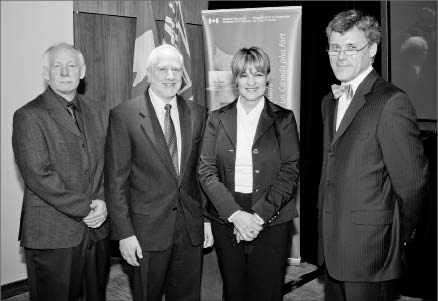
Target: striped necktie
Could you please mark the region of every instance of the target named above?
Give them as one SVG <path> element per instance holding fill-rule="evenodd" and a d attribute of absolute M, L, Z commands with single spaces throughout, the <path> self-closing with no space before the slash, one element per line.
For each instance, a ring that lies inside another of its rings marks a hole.
<path fill-rule="evenodd" d="M 171 107 L 173 107 L 169 104 L 166 104 L 165 107 L 164 130 L 164 134 L 169 150 L 175 170 L 177 175 L 179 175 L 178 158 L 178 151 L 177 144 L 176 133 L 173 121 L 171 117 Z"/>
<path fill-rule="evenodd" d="M 68 112 L 74 121 L 75 124 L 79 131 L 80 132 L 82 132 L 77 119 L 76 112 L 76 107 L 74 103 L 70 102 L 69 101 L 66 108 Z"/>

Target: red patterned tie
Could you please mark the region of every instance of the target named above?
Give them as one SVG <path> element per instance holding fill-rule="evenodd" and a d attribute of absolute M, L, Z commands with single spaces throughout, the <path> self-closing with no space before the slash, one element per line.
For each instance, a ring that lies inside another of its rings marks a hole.
<path fill-rule="evenodd" d="M 171 107 L 173 107 L 169 104 L 166 104 L 165 107 L 164 130 L 164 133 L 165 137 L 169 150 L 175 170 L 177 175 L 179 175 L 178 160 L 178 154 L 177 143 L 175 127 L 171 117 Z"/>
<path fill-rule="evenodd" d="M 351 99 L 353 96 L 353 90 L 351 85 L 339 85 L 333 84 L 331 87 L 335 99 L 337 99 L 340 97 L 345 93 L 347 97 L 347 99 Z"/>

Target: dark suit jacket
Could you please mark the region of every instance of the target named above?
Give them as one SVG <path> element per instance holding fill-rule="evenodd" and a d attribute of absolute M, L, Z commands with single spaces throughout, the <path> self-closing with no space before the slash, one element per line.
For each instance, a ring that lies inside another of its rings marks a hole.
<path fill-rule="evenodd" d="M 426 192 L 427 180 L 427 162 L 424 156 L 414 109 L 405 93 L 391 84 L 385 81 L 373 70 L 358 87 L 352 100 L 336 133 L 334 133 L 334 117 L 336 109 L 336 101 L 331 93 L 325 96 L 322 103 L 324 130 L 323 164 L 319 192 L 319 264 L 325 263 L 329 274 L 337 280 L 366 282 L 383 281 L 399 277 L 402 269 L 401 260 L 403 241 L 409 238 L 415 227 L 419 216 L 421 204 Z"/>
<path fill-rule="evenodd" d="M 81 135 L 70 115 L 51 89 L 47 88 L 42 94 L 19 109 L 14 113 L 12 142 L 16 161 L 24 182 L 24 192 L 21 223 L 19 239 L 23 247 L 39 249 L 49 249 L 73 247 L 79 244 L 87 227 L 82 220 L 90 211 L 90 204 L 93 199 L 99 199 L 104 200 L 103 182 L 104 149 L 107 124 L 107 112 L 103 103 L 78 95 L 78 100 L 82 111 L 84 131 L 84 135 Z M 107 220 L 100 228 L 91 230 L 93 238 L 97 240 L 107 236 L 109 228 Z"/>
<path fill-rule="evenodd" d="M 290 220 L 298 215 L 293 194 L 297 189 L 299 173 L 298 167 L 299 159 L 299 140 L 296 123 L 293 112 L 280 107 L 265 99 L 265 106 L 261 114 L 254 139 L 252 157 L 254 173 L 253 180 L 253 204 L 252 209 L 269 225 L 282 223 Z M 207 203 L 207 214 L 209 218 L 220 222 L 226 222 L 227 218 L 234 212 L 241 209 L 233 197 L 234 191 L 237 125 L 237 99 L 230 104 L 211 113 L 208 119 L 204 136 L 199 171 L 201 184 L 210 202 Z"/>
<path fill-rule="evenodd" d="M 178 110 L 180 121 L 182 144 L 182 149 L 180 169 L 181 173 L 179 177 L 175 173 L 170 154 L 161 128 L 147 91 L 143 94 L 119 105 L 110 112 L 110 119 L 106 147 L 105 188 L 111 222 L 111 239 L 119 240 L 135 235 L 139 241 L 143 251 L 157 251 L 164 250 L 171 246 L 174 236 L 177 203 L 179 198 L 181 202 L 190 238 L 193 245 L 200 245 L 203 241 L 203 211 L 198 179 L 196 171 L 199 158 L 199 149 L 206 117 L 206 109 L 177 95 Z"/>

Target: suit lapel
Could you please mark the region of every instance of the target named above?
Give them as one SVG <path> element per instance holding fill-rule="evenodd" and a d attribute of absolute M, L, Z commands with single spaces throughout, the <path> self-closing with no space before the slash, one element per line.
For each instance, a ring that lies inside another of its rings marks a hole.
<path fill-rule="evenodd" d="M 67 111 L 62 105 L 52 90 L 48 87 L 43 94 L 43 98 L 47 109 L 51 117 L 64 127 L 77 136 L 82 136 L 74 121 Z"/>
<path fill-rule="evenodd" d="M 274 121 L 274 114 L 272 114 L 278 110 L 276 107 L 272 106 L 270 102 L 265 99 L 265 104 L 264 108 L 261 113 L 260 117 L 253 142 L 253 145 L 255 145 L 257 141 L 272 125 Z"/>
<path fill-rule="evenodd" d="M 338 129 L 334 135 L 331 145 L 333 145 L 344 133 L 348 128 L 358 112 L 366 103 L 365 99 L 365 95 L 369 93 L 374 83 L 377 78 L 377 73 L 373 70 L 363 81 L 358 87 L 356 92 L 340 124 Z"/>
<path fill-rule="evenodd" d="M 228 107 L 224 109 L 223 110 L 219 117 L 222 122 L 222 125 L 234 148 L 235 150 L 236 148 L 237 124 L 237 110 L 236 106 L 237 102 L 237 98 L 230 107 Z"/>
<path fill-rule="evenodd" d="M 176 177 L 176 174 L 169 151 L 165 138 L 154 109 L 149 96 L 148 90 L 146 90 L 144 94 L 139 103 L 139 108 L 140 126 L 147 139 L 151 142 L 154 147 L 156 151 L 158 156 L 164 164 L 169 171 Z"/>
<path fill-rule="evenodd" d="M 178 96 L 177 97 L 177 102 L 179 118 L 181 133 L 181 151 L 180 174 L 180 181 L 184 174 L 187 164 L 188 157 L 191 152 L 193 131 L 192 120 L 190 110 L 184 99 Z"/>
<path fill-rule="evenodd" d="M 329 129 L 330 141 L 332 141 L 335 133 L 336 114 L 337 108 L 337 100 L 333 98 L 328 101 L 328 123 Z"/>

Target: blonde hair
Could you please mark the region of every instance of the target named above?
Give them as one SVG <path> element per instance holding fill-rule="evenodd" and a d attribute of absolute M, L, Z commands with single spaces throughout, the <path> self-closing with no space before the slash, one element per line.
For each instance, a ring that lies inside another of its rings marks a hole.
<path fill-rule="evenodd" d="M 270 74 L 270 60 L 266 52 L 264 52 L 260 47 L 255 46 L 248 48 L 242 48 L 234 54 L 231 64 L 231 69 L 234 79 L 243 74 L 248 68 L 252 67 L 256 70 L 266 75 Z"/>

